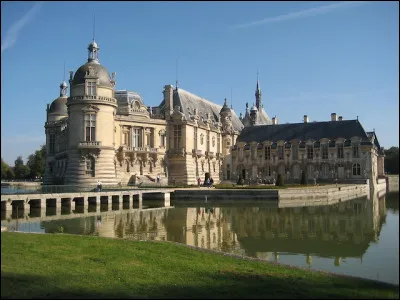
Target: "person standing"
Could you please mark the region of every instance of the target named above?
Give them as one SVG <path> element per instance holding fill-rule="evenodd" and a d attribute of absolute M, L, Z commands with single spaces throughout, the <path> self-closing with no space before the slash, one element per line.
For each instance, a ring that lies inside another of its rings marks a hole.
<path fill-rule="evenodd" d="M 99 179 L 97 181 L 97 191 L 99 192 L 101 188 L 101 183 Z"/>
<path fill-rule="evenodd" d="M 197 178 L 198 186 L 199 188 L 201 185 L 201 181 L 200 177 Z"/>

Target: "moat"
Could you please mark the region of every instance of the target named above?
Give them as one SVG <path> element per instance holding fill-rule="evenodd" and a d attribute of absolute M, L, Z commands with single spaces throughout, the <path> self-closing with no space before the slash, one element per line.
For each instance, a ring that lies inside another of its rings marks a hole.
<path fill-rule="evenodd" d="M 58 219 L 51 218 L 57 213 L 48 207 L 45 216 L 40 213 L 40 208 L 32 208 L 31 214 L 43 217 L 26 220 L 15 216 L 10 220 L 2 219 L 1 225 L 12 231 L 51 233 L 64 233 L 139 240 L 158 240 L 175 242 L 212 250 L 259 258 L 265 260 L 306 268 L 373 279 L 391 283 L 399 284 L 399 192 L 392 192 L 382 196 L 362 197 L 329 205 L 278 208 L 274 203 L 260 204 L 260 201 L 235 204 L 235 199 L 230 203 L 206 203 L 201 204 L 175 203 L 171 202 L 172 207 L 160 207 L 159 202 L 145 201 L 141 209 L 114 208 L 110 211 L 88 206 L 89 214 L 72 214 L 67 211 L 62 212 Z"/>

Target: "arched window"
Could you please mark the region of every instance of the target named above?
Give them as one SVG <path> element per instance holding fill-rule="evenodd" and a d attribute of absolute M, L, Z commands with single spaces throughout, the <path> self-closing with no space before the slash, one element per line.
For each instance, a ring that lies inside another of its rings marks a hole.
<path fill-rule="evenodd" d="M 353 176 L 357 176 L 362 174 L 361 173 L 360 164 L 358 163 L 354 164 L 353 165 L 353 169 L 352 167 L 353 171 Z"/>

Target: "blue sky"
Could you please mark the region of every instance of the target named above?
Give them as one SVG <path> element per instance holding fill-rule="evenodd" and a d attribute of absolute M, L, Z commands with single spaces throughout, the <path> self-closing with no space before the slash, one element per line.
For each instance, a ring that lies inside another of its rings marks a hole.
<path fill-rule="evenodd" d="M 245 112 L 245 103 L 253 104 L 258 69 L 264 107 L 270 117 L 277 116 L 279 123 L 300 123 L 306 113 L 311 121 L 328 121 L 333 111 L 347 120 L 358 118 L 366 131 L 375 130 L 382 147 L 399 146 L 399 4 L 395 2 L 164 2 L 8 2 L 1 1 L 1 155 L 6 162 L 12 165 L 19 154 L 25 159 L 45 142 L 44 124 L 46 119 L 46 105 L 59 96 L 59 83 L 64 79 L 64 60 L 66 67 L 66 80 L 70 69 L 74 71 L 87 60 L 87 47 L 93 36 L 93 15 L 96 15 L 95 38 L 100 47 L 99 62 L 111 72 L 116 72 L 117 89 L 133 90 L 141 94 L 146 105 L 157 106 L 162 100 L 163 85 L 174 84 L 177 76 L 181 88 L 222 105 L 226 96 L 237 114 Z"/>

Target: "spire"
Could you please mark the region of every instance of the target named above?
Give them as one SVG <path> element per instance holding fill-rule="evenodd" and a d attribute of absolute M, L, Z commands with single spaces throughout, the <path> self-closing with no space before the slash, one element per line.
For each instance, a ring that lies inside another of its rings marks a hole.
<path fill-rule="evenodd" d="M 256 100 L 256 106 L 258 110 L 260 110 L 262 109 L 262 105 L 261 101 L 262 103 L 261 94 L 262 96 L 259 82 L 259 74 L 257 69 L 257 82 L 255 94 Z"/>
<path fill-rule="evenodd" d="M 95 16 L 94 14 L 93 29 L 93 41 L 89 44 L 88 49 L 88 62 L 90 62 L 99 63 L 98 58 L 98 54 L 99 48 L 96 42 L 95 41 Z"/>
<path fill-rule="evenodd" d="M 65 81 L 65 60 L 64 63 L 64 69 L 63 80 L 59 87 L 60 87 L 60 97 L 61 97 L 67 96 L 67 83 Z"/>
<path fill-rule="evenodd" d="M 176 90 L 178 90 L 178 62 L 179 56 L 176 60 Z"/>

